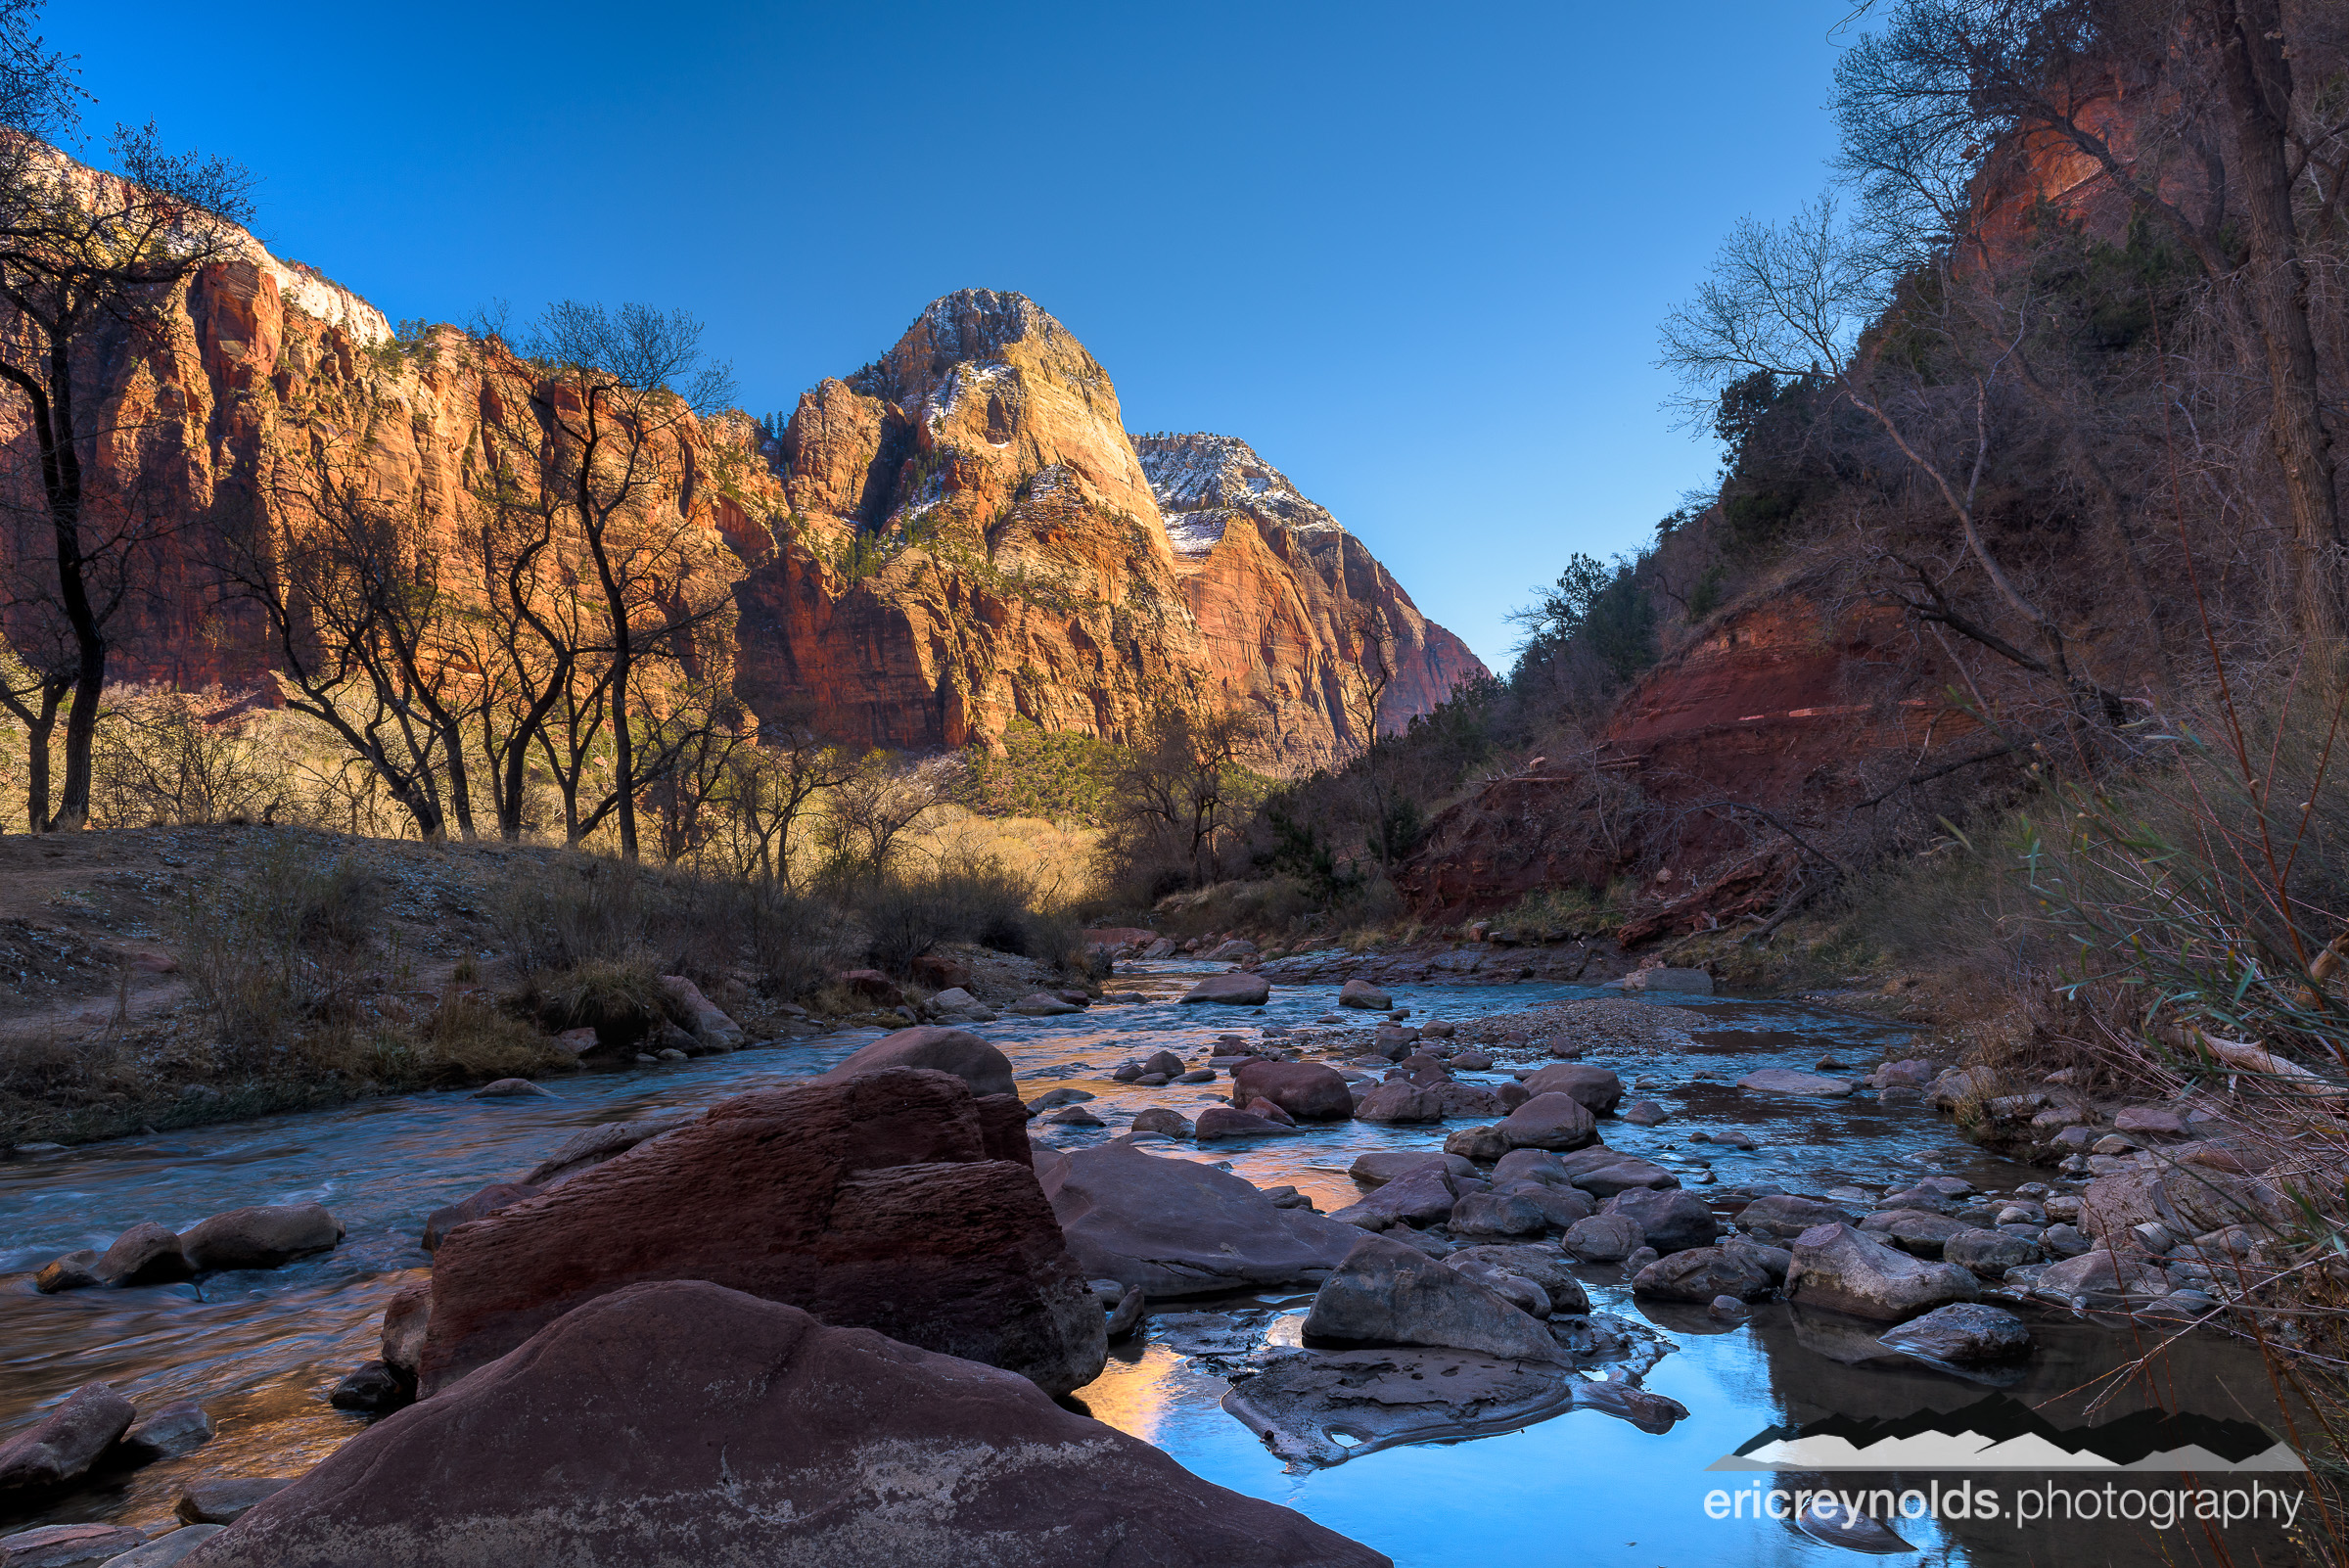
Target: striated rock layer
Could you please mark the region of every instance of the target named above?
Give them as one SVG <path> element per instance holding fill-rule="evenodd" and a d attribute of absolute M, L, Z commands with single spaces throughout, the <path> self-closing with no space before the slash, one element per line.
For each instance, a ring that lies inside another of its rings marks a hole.
<path fill-rule="evenodd" d="M 1482 668 L 1451 635 L 1429 623 L 1368 551 L 1236 441 L 1187 437 L 1161 443 L 1149 467 L 1127 435 L 1110 377 L 1065 327 L 1022 295 L 971 289 L 935 300 L 881 359 L 804 393 L 785 430 L 762 433 L 738 416 L 682 423 L 660 441 L 661 505 L 685 522 L 678 598 L 732 597 L 734 612 L 696 658 L 768 721 L 786 713 L 849 743 L 923 748 L 989 742 L 1016 719 L 1115 739 L 1128 737 L 1156 702 L 1249 703 L 1268 721 L 1268 761 L 1310 764 L 1354 745 L 1344 693 L 1364 649 L 1343 629 L 1374 610 L 1395 667 L 1382 723 L 1403 724 Z M 133 368 L 95 421 L 113 432 L 91 463 L 92 517 L 131 521 L 156 538 L 114 631 L 115 678 L 246 690 L 268 685 L 272 649 L 257 614 L 214 592 L 223 520 L 277 496 L 286 479 L 314 464 L 340 473 L 414 523 L 417 557 L 459 603 L 489 590 L 467 579 L 465 526 L 495 432 L 531 438 L 532 369 L 499 344 L 445 327 L 394 334 L 379 310 L 301 264 L 282 261 L 246 237 L 239 259 L 200 274 L 175 296 L 156 341 L 105 346 Z M 0 498 L 27 517 L 38 503 L 38 464 L 17 400 L 0 398 Z M 39 548 L 37 529 L 0 537 L 0 551 Z M 1208 469 L 1243 476 L 1232 484 L 1198 484 Z"/>

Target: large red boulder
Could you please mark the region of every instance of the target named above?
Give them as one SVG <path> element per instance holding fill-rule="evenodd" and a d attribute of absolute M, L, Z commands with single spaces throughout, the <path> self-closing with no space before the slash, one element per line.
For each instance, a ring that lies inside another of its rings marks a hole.
<path fill-rule="evenodd" d="M 1262 1096 L 1299 1121 L 1350 1120 L 1354 1113 L 1352 1095 L 1345 1079 L 1330 1067 L 1317 1063 L 1252 1059 L 1233 1069 L 1231 1104 L 1245 1108 L 1249 1101 Z"/>
<path fill-rule="evenodd" d="M 517 1568 L 527 1564 L 625 1564 L 632 1568 L 1375 1568 L 1389 1560 L 1288 1510 L 1201 1481 L 1152 1446 L 1057 1406 L 1026 1380 L 702 1281 L 637 1284 L 582 1306 L 435 1398 L 377 1422 L 205 1545 L 194 1559 L 211 1568 Z"/>
<path fill-rule="evenodd" d="M 949 1073 L 966 1081 L 977 1095 L 1014 1094 L 1016 1090 L 1011 1065 L 1002 1052 L 970 1031 L 947 1027 L 922 1026 L 894 1032 L 856 1050 L 824 1077 L 830 1081 L 841 1081 L 885 1068 L 917 1068 Z"/>
<path fill-rule="evenodd" d="M 911 1344 L 1019 1371 L 1053 1393 L 1067 1393 L 1097 1375 L 1106 1356 L 1103 1315 L 1070 1254 L 1031 1165 L 993 1157 L 989 1118 L 960 1078 L 902 1068 L 762 1090 L 722 1101 L 707 1114 L 542 1193 L 451 1229 L 435 1255 L 430 1318 L 418 1377 L 426 1397 L 511 1350 L 571 1308 L 642 1280 L 702 1279 L 810 1311 L 836 1324 L 871 1327 Z M 991 1130 L 1021 1138 L 1017 1125 Z"/>

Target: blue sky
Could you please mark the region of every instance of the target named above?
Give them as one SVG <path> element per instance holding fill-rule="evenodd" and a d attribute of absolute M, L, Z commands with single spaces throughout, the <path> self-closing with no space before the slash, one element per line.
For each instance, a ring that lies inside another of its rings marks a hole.
<path fill-rule="evenodd" d="M 1690 288 L 1737 216 L 1782 213 L 1819 189 L 1832 145 L 1825 104 L 1847 0 L 1599 6 L 705 4 L 259 7 L 231 23 L 148 0 L 51 0 L 49 41 L 79 54 L 94 125 L 155 117 L 166 142 L 238 157 L 260 175 L 261 236 L 401 317 L 460 320 L 492 296 L 526 316 L 550 298 L 640 300 L 700 314 L 756 410 L 788 409 L 802 389 L 876 357 L 935 296 L 968 285 L 1024 291 L 1064 321 L 1109 369 L 1132 430 L 1210 430 L 1244 438 L 1366 540 L 1425 608 L 1498 667 L 1515 639 L 1503 617 L 1576 551 L 1628 550 L 1717 465 L 1714 447 L 1670 428 L 1654 325 Z"/>

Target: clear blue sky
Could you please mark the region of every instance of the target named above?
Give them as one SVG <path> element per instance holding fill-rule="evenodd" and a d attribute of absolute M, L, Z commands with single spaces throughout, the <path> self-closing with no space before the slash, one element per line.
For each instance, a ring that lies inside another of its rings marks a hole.
<path fill-rule="evenodd" d="M 754 410 L 788 409 L 802 389 L 876 357 L 935 296 L 969 285 L 1024 291 L 1064 321 L 1108 368 L 1132 430 L 1204 429 L 1243 437 L 1362 537 L 1429 612 L 1500 668 L 1515 637 L 1502 618 L 1575 552 L 1628 550 L 1717 465 L 1714 447 L 1669 428 L 1654 331 L 1742 213 L 1781 214 L 1819 188 L 1830 149 L 1829 73 L 1850 0 L 1649 4 L 1333 5 L 539 4 L 260 7 L 233 18 L 147 0 L 51 0 L 50 43 L 79 53 L 95 127 L 155 117 L 166 143 L 233 155 L 260 174 L 261 236 L 401 317 L 454 319 L 500 295 L 523 316 L 561 296 L 683 306 L 705 318 Z"/>

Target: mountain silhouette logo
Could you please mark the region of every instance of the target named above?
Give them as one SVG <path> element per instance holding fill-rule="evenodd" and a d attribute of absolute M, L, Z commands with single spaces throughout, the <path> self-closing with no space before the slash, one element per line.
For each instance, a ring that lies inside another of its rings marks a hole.
<path fill-rule="evenodd" d="M 1893 1419 L 1832 1415 L 1797 1426 L 1773 1426 L 1708 1467 L 1712 1471 L 1963 1470 L 2150 1472 L 2306 1472 L 2306 1464 L 2292 1450 L 2256 1423 L 2147 1409 L 2097 1426 L 2058 1427 L 2011 1397 L 1994 1395 L 1953 1412 L 1927 1411 Z"/>

